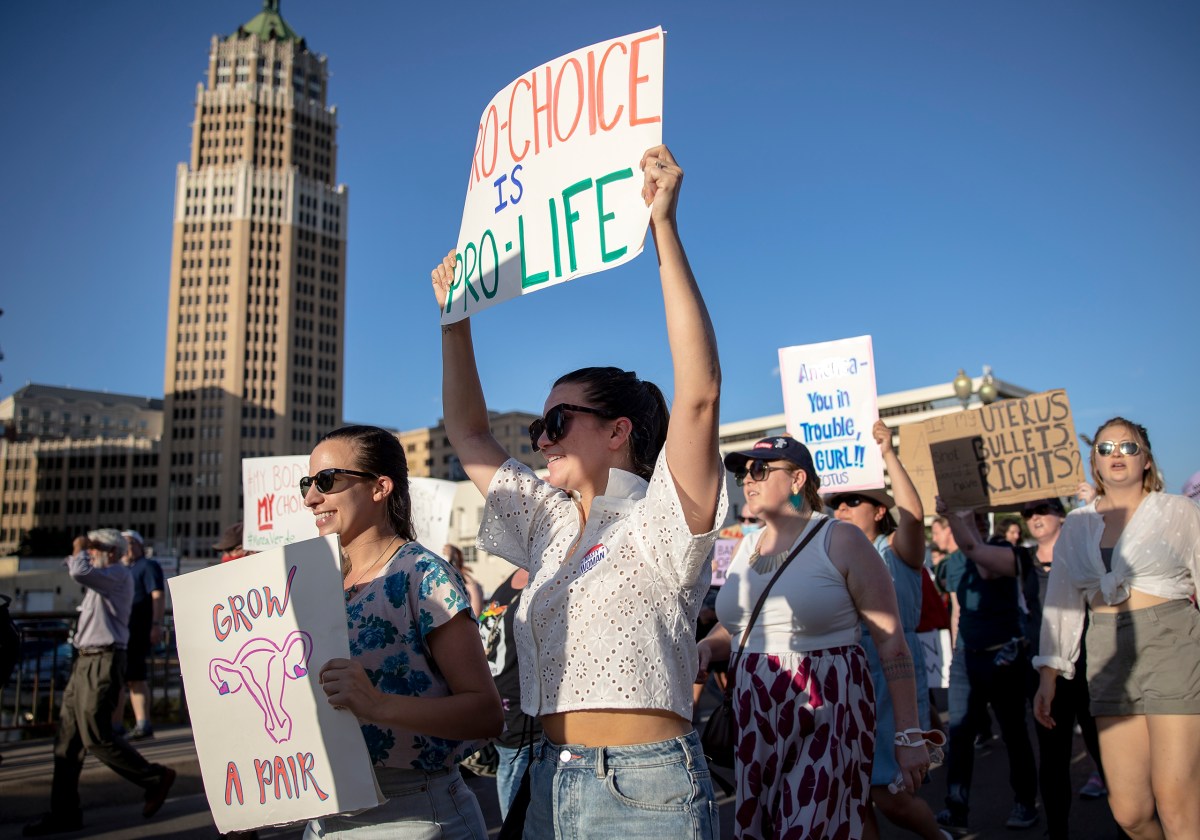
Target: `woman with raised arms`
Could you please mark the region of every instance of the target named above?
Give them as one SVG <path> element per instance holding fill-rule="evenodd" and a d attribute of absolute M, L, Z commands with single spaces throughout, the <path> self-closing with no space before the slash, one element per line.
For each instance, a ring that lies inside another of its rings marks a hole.
<path fill-rule="evenodd" d="M 546 456 L 549 474 L 545 481 L 507 454 L 492 435 L 467 320 L 443 326 L 443 400 L 447 434 L 467 474 L 487 497 L 480 547 L 530 571 L 515 621 L 523 710 L 541 718 L 544 734 L 533 753 L 525 837 L 710 838 L 718 829 L 712 785 L 698 738 L 690 723 L 695 659 L 694 627 L 710 578 L 709 556 L 728 504 L 717 446 L 720 370 L 712 325 L 677 232 L 676 209 L 683 173 L 666 146 L 658 146 L 642 156 L 643 189 L 659 263 L 675 389 L 671 414 L 658 387 L 616 367 L 584 368 L 558 378 L 545 401 L 544 417 L 530 424 L 531 443 Z M 456 264 L 452 251 L 433 272 L 434 295 L 443 309 Z"/>

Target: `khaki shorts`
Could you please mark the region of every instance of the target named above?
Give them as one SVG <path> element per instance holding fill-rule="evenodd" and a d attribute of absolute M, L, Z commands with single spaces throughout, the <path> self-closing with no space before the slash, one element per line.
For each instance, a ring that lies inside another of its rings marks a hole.
<path fill-rule="evenodd" d="M 1086 638 L 1088 687 L 1090 694 L 1090 711 L 1093 716 L 1111 716 L 1157 714 L 1200 714 L 1200 615 L 1188 600 L 1178 600 L 1147 608 L 1115 613 L 1092 612 Z"/>

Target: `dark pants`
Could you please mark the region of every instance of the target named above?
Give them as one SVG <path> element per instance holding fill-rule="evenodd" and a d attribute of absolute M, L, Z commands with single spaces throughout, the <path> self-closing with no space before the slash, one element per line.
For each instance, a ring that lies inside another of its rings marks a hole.
<path fill-rule="evenodd" d="M 1070 768 L 1073 752 L 1074 727 L 1078 721 L 1086 748 L 1102 774 L 1097 726 L 1089 711 L 1089 696 L 1085 672 L 1086 666 L 1082 661 L 1077 664 L 1075 676 L 1070 681 L 1058 676 L 1051 714 L 1055 722 L 1055 729 L 1047 729 L 1038 724 L 1036 730 L 1039 746 L 1040 789 L 1047 820 L 1048 836 L 1053 840 L 1068 837 L 1068 819 L 1073 793 L 1070 778 Z"/>
<path fill-rule="evenodd" d="M 968 651 L 956 647 L 952 659 L 949 690 L 950 738 L 947 768 L 947 804 L 959 819 L 966 819 L 975 755 L 974 743 L 980 720 L 986 716 L 986 706 L 990 705 L 998 723 L 1007 750 L 1009 763 L 1009 781 L 1016 801 L 1030 807 L 1036 806 L 1037 772 L 1025 719 L 1027 690 L 1030 667 L 1027 656 L 1022 653 L 1010 665 L 995 664 L 996 651 Z"/>
<path fill-rule="evenodd" d="M 55 760 L 51 798 L 52 813 L 64 817 L 80 813 L 78 782 L 85 755 L 89 751 L 116 773 L 147 790 L 158 786 L 166 767 L 149 763 L 123 739 L 112 732 L 112 718 L 122 683 L 125 666 L 125 651 L 115 650 L 91 654 L 78 653 L 64 693 L 54 751 Z"/>

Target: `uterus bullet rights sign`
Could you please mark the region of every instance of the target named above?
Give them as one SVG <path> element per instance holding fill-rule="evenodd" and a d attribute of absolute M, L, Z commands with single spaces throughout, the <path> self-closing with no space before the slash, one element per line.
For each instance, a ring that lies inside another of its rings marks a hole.
<path fill-rule="evenodd" d="M 823 493 L 878 488 L 885 486 L 882 457 L 872 434 L 872 427 L 878 418 L 877 390 L 871 336 L 862 336 L 833 341 L 779 349 L 780 369 L 788 433 L 805 444 L 812 454 Z"/>
<path fill-rule="evenodd" d="M 627 262 L 642 251 L 650 213 L 641 195 L 643 177 L 638 165 L 644 151 L 662 142 L 664 32 L 658 27 L 584 48 L 529 71 L 498 92 L 480 116 L 468 177 L 466 200 L 456 248 L 457 264 L 441 323 L 452 323 L 500 302 Z"/>
<path fill-rule="evenodd" d="M 222 833 L 281 824 L 371 808 L 382 802 L 359 723 L 351 712 L 332 708 L 319 684 L 318 673 L 329 659 L 350 657 L 341 584 L 340 550 L 336 536 L 303 541 L 169 579 L 180 665 L 205 791 L 216 826 Z"/>

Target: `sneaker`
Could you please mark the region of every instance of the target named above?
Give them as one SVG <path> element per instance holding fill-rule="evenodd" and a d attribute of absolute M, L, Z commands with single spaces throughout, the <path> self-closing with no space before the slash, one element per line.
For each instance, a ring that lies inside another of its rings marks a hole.
<path fill-rule="evenodd" d="M 73 815 L 63 815 L 47 813 L 25 825 L 22 831 L 22 835 L 28 837 L 46 836 L 54 834 L 78 831 L 82 830 L 82 819 L 81 812 L 76 811 Z"/>
<path fill-rule="evenodd" d="M 133 741 L 137 740 L 150 739 L 154 738 L 154 732 L 151 725 L 147 724 L 144 726 L 136 726 L 126 734 L 126 740 Z"/>
<path fill-rule="evenodd" d="M 1011 813 L 1005 824 L 1006 828 L 1015 830 L 1018 829 L 1026 829 L 1035 825 L 1038 820 L 1038 812 L 1036 807 L 1024 805 L 1020 803 L 1015 803 Z"/>
<path fill-rule="evenodd" d="M 1107 796 L 1108 792 L 1106 785 L 1098 773 L 1092 773 L 1085 784 L 1080 788 L 1079 795 L 1081 799 L 1090 800 L 1096 800 Z"/>
<path fill-rule="evenodd" d="M 964 837 L 968 832 L 966 815 L 948 807 L 938 812 L 935 818 L 940 829 L 951 837 Z"/>
<path fill-rule="evenodd" d="M 144 818 L 153 817 L 161 808 L 164 803 L 177 775 L 174 769 L 163 767 L 158 785 L 146 791 L 143 813 Z"/>

